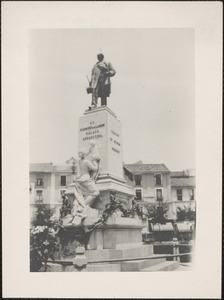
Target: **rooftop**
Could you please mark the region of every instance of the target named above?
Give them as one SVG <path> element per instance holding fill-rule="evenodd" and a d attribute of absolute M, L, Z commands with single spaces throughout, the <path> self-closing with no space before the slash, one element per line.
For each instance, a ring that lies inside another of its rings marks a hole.
<path fill-rule="evenodd" d="M 159 172 L 164 173 L 168 173 L 171 171 L 163 164 L 148 164 L 138 163 L 136 164 L 125 164 L 125 167 L 127 167 L 127 169 L 134 173 L 152 173 Z"/>
<path fill-rule="evenodd" d="M 171 177 L 175 178 L 188 177 L 195 176 L 195 169 L 186 169 L 182 171 L 179 171 L 171 172 Z"/>
<path fill-rule="evenodd" d="M 53 164 L 51 163 L 30 163 L 30 171 L 37 172 L 52 172 L 53 170 Z"/>
<path fill-rule="evenodd" d="M 66 164 L 60 165 L 55 165 L 52 163 L 30 163 L 30 172 L 48 172 L 63 171 L 71 171 L 71 165 Z"/>
<path fill-rule="evenodd" d="M 171 176 L 171 186 L 174 187 L 195 187 L 196 183 L 195 185 L 195 177 L 178 178 L 172 178 Z"/>
<path fill-rule="evenodd" d="M 184 177 L 188 177 L 188 175 L 183 171 L 174 171 L 176 172 L 171 172 L 171 177 L 176 178 Z"/>

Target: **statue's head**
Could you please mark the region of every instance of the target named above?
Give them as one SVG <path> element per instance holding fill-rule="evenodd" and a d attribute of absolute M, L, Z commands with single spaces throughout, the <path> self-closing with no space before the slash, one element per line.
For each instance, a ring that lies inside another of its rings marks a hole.
<path fill-rule="evenodd" d="M 80 148 L 78 154 L 80 158 L 82 158 L 86 157 L 87 154 L 87 150 L 84 148 Z"/>
<path fill-rule="evenodd" d="M 104 59 L 104 55 L 101 53 L 100 52 L 97 56 L 97 58 L 100 62 L 101 61 Z"/>

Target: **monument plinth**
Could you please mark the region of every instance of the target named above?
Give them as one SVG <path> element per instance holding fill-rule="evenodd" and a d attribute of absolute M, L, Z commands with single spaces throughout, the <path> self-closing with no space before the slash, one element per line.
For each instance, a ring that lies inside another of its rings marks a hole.
<path fill-rule="evenodd" d="M 95 142 L 98 148 L 100 157 L 100 177 L 105 177 L 107 176 L 114 177 L 124 182 L 123 175 L 123 166 L 122 143 L 122 130 L 120 121 L 118 120 L 116 116 L 108 107 L 104 106 L 87 111 L 84 114 L 79 120 L 79 148 L 84 147 L 88 148 L 91 141 Z"/>
<path fill-rule="evenodd" d="M 98 150 L 100 159 L 99 170 L 99 175 L 96 183 L 100 193 L 100 200 L 95 201 L 94 207 L 102 211 L 109 200 L 110 191 L 116 191 L 118 198 L 126 207 L 130 207 L 134 194 L 132 189 L 126 182 L 124 178 L 123 168 L 122 137 L 122 128 L 121 123 L 117 118 L 114 112 L 110 110 L 107 106 L 100 106 L 102 107 L 95 108 L 91 110 L 85 111 L 84 115 L 79 120 L 79 126 L 78 149 L 84 148 L 88 149 L 91 142 L 94 141 Z"/>
<path fill-rule="evenodd" d="M 81 244 L 85 244 L 87 248 L 92 250 L 133 248 L 142 245 L 142 222 L 138 216 L 130 218 L 128 214 L 133 208 L 134 191 L 126 182 L 124 178 L 122 145 L 122 127 L 114 112 L 110 110 L 107 106 L 102 106 L 85 111 L 84 115 L 79 118 L 78 152 L 80 157 L 79 162 L 79 173 L 82 173 L 77 178 L 77 182 L 70 184 L 65 194 L 68 205 L 69 215 L 63 218 L 63 232 L 61 238 L 61 252 L 62 256 L 70 256 L 74 255 L 78 240 Z M 86 203 L 88 198 L 91 193 L 95 196 L 88 206 Z M 86 166 L 95 173 L 84 174 L 80 171 L 86 170 Z M 85 191 L 86 185 L 88 189 Z"/>

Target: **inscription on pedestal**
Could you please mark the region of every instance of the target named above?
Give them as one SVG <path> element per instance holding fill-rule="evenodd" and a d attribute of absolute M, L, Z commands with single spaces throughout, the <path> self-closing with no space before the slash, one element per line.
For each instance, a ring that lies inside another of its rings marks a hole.
<path fill-rule="evenodd" d="M 123 179 L 123 169 L 122 146 L 122 142 L 121 125 L 120 121 L 116 117 L 116 116 L 106 109 L 101 108 L 99 111 L 95 111 L 89 114 L 85 114 L 84 116 L 79 119 L 79 148 L 84 147 L 88 149 L 90 142 L 94 141 L 96 143 L 96 147 L 99 151 L 100 159 L 100 174 L 109 174 L 113 176 L 118 177 Z"/>
<path fill-rule="evenodd" d="M 119 134 L 112 130 L 111 131 L 111 135 L 110 139 L 112 146 L 111 144 L 111 149 L 116 153 L 120 153 L 121 151 L 120 147 L 121 148 L 120 136 Z"/>
<path fill-rule="evenodd" d="M 93 121 L 91 121 L 88 127 L 80 128 L 80 131 L 83 136 L 82 140 L 84 141 L 87 140 L 91 140 L 103 137 L 101 128 L 106 126 L 103 124 L 95 125 L 95 122 Z"/>

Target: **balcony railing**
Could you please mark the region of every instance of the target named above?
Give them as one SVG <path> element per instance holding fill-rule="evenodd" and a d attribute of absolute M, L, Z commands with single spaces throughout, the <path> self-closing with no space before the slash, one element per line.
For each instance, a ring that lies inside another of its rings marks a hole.
<path fill-rule="evenodd" d="M 42 204 L 43 202 L 43 198 L 39 198 L 39 197 L 35 199 L 35 203 L 38 204 Z"/>
<path fill-rule="evenodd" d="M 161 202 L 163 201 L 163 197 L 156 197 L 156 199 L 155 197 L 156 201 Z"/>

